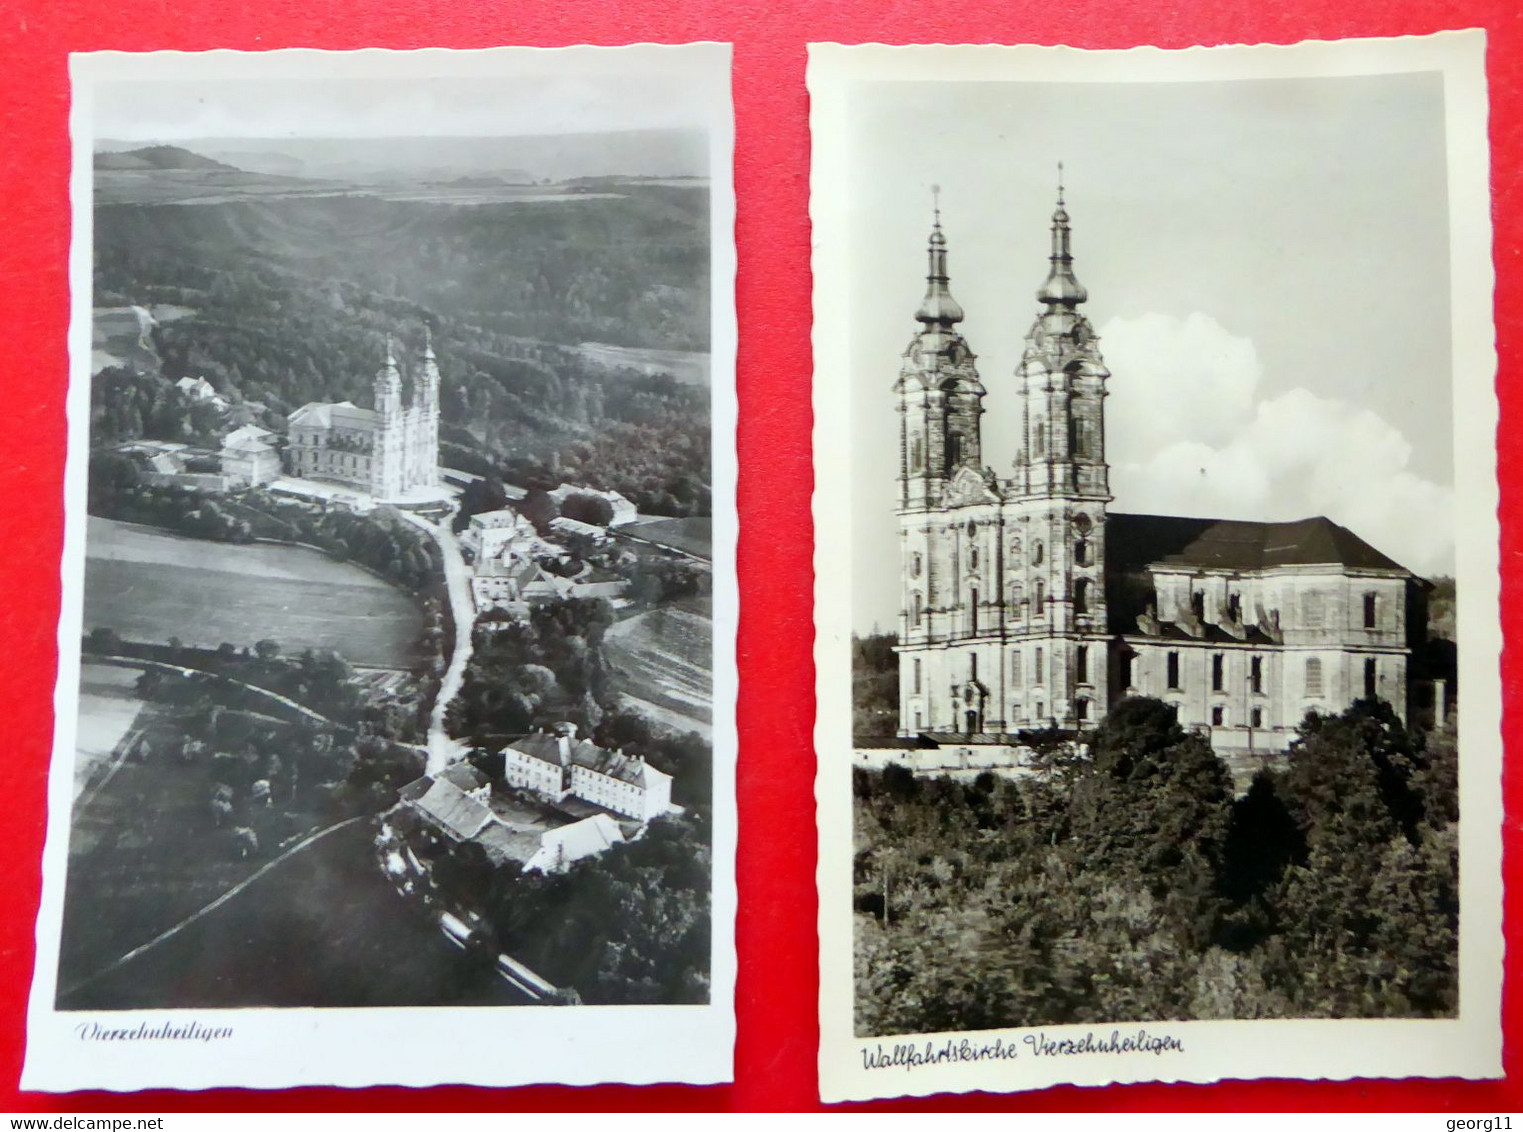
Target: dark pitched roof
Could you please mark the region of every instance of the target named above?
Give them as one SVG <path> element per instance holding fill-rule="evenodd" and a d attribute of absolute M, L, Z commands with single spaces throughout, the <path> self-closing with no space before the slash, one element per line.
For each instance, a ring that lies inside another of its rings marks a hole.
<path fill-rule="evenodd" d="M 487 807 L 467 796 L 448 781 L 435 780 L 425 793 L 411 804 L 432 820 L 435 824 L 458 840 L 467 840 L 474 837 L 494 819 Z"/>
<path fill-rule="evenodd" d="M 457 762 L 446 767 L 437 777 L 448 782 L 467 793 L 487 785 L 489 780 L 476 768 L 467 762 Z"/>
<path fill-rule="evenodd" d="M 1108 570 L 1133 571 L 1156 565 L 1251 571 L 1285 566 L 1326 564 L 1346 567 L 1403 570 L 1401 566 L 1345 528 L 1322 516 L 1278 523 L 1110 513 L 1106 524 L 1106 557 Z"/>

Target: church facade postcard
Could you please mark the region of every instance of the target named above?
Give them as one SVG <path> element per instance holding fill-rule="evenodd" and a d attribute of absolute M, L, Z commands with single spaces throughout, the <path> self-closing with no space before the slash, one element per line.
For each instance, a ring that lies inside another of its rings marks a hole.
<path fill-rule="evenodd" d="M 88 1089 L 730 1081 L 733 1053 L 736 622 L 734 214 L 728 44 L 487 50 L 96 53 L 71 58 L 73 174 L 66 520 L 55 740 L 23 1088 Z"/>
<path fill-rule="evenodd" d="M 812 46 L 816 624 L 822 1096 L 829 1101 L 936 1092 L 1258 1077 L 1499 1077 L 1502 950 L 1500 656 L 1494 331 L 1483 32 L 1422 38 L 1133 51 L 991 46 Z"/>

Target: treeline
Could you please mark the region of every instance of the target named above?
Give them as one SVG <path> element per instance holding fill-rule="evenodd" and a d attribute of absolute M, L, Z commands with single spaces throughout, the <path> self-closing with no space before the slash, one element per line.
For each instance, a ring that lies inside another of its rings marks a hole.
<path fill-rule="evenodd" d="M 194 399 L 163 377 L 120 367 L 107 367 L 94 375 L 91 381 L 91 442 L 97 446 L 144 438 L 220 448 L 221 438 L 228 429 L 223 426 L 224 413 L 213 404 Z"/>
<path fill-rule="evenodd" d="M 855 745 L 865 745 L 896 735 L 898 728 L 899 681 L 898 660 L 894 647 L 897 642 L 897 634 L 852 635 L 852 671 L 853 737 Z"/>
<path fill-rule="evenodd" d="M 131 296 L 150 283 L 164 291 L 146 298 L 196 307 L 226 279 L 254 278 L 249 297 L 265 307 L 289 298 L 276 281 L 285 274 L 308 278 L 333 310 L 364 306 L 373 294 L 432 308 L 448 308 L 493 331 L 573 344 L 584 341 L 679 350 L 707 350 L 709 329 L 709 238 L 706 188 L 625 185 L 618 196 L 543 203 L 457 204 L 353 196 L 178 206 L 112 205 L 96 208 L 95 275 L 98 294 Z"/>
<path fill-rule="evenodd" d="M 266 690 L 287 698 L 336 724 L 358 725 L 365 700 L 353 680 L 353 670 L 337 651 L 306 649 L 294 656 L 283 656 L 278 642 L 265 638 L 251 647 L 225 642 L 215 648 L 189 646 L 174 638 L 166 643 L 126 641 L 110 628 L 96 627 L 82 640 L 85 654 L 121 656 L 196 670 L 213 679 L 207 684 L 148 668 L 146 687 L 155 694 L 144 698 L 168 698 L 170 689 L 182 686 L 218 688 L 217 678 Z M 255 697 L 245 705 L 269 712 L 269 701 Z"/>
<path fill-rule="evenodd" d="M 584 201 L 539 208 L 520 206 L 441 207 L 423 202 L 385 202 L 363 197 L 197 206 L 107 206 L 96 210 L 96 302 L 183 305 L 196 313 L 159 325 L 153 333 L 164 379 L 204 375 L 228 400 L 266 405 L 258 423 L 282 430 L 285 415 L 307 401 L 347 399 L 367 406 L 387 334 L 401 334 L 398 355 L 405 370 L 415 364 L 425 321 L 433 325 L 443 381 L 441 409 L 448 439 L 493 469 L 557 480 L 568 473 L 622 492 L 650 513 L 684 515 L 709 513 L 709 390 L 592 364 L 574 346 L 584 340 L 665 349 L 708 349 L 707 217 L 688 207 L 702 192 L 663 189 L 650 185 L 621 201 Z M 153 406 L 120 404 L 101 412 L 96 442 L 139 435 L 187 440 L 184 419 L 148 426 Z"/>
<path fill-rule="evenodd" d="M 699 1004 L 709 1001 L 711 849 L 706 816 L 666 817 L 652 822 L 640 837 L 578 862 L 561 874 L 519 873 L 515 867 L 494 868 L 478 845 L 468 842 L 445 847 L 407 810 L 396 810 L 388 819 L 416 852 L 429 859 L 429 875 L 446 905 L 458 904 L 476 909 L 490 936 L 475 941 L 486 961 L 505 951 L 560 987 L 574 988 L 581 1002 L 598 1005 Z"/>
<path fill-rule="evenodd" d="M 154 525 L 189 536 L 236 543 L 265 538 L 309 544 L 339 558 L 360 564 L 413 593 L 442 592 L 442 568 L 437 547 L 428 536 L 401 518 L 379 511 L 364 514 L 282 499 L 258 489 L 212 496 L 185 486 L 146 484 L 133 458 L 113 451 L 92 453 L 88 489 L 88 513 L 108 518 Z"/>
<path fill-rule="evenodd" d="M 1137 697 L 1118 704 L 1094 732 L 1089 759 L 1042 759 L 1049 772 L 1012 780 L 986 773 L 970 784 L 915 777 L 901 768 L 855 772 L 856 1027 L 861 1035 L 1130 1020 L 1452 1016 L 1457 1008 L 1457 778 L 1453 737 L 1412 735 L 1384 702 L 1363 700 L 1338 716 L 1308 715 L 1280 773 L 1262 771 L 1245 797 L 1235 800 L 1230 775 L 1204 738 L 1181 729 L 1170 706 Z"/>

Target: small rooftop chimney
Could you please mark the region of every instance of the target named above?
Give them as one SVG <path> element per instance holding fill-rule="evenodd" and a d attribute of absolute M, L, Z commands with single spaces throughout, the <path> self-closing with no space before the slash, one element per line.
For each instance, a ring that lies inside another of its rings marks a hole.
<path fill-rule="evenodd" d="M 553 732 L 556 737 L 559 761 L 563 767 L 571 765 L 571 745 L 577 734 L 576 724 L 562 721 L 553 725 Z"/>

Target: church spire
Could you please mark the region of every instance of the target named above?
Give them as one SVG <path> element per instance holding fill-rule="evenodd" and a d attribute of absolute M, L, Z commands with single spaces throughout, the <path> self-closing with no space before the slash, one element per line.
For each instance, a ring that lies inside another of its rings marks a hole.
<path fill-rule="evenodd" d="M 1052 217 L 1050 271 L 1046 281 L 1036 294 L 1042 303 L 1072 308 L 1087 300 L 1087 290 L 1073 274 L 1070 244 L 1069 217 L 1065 207 L 1062 177 L 1062 162 L 1058 166 L 1058 190 L 1057 205 Z"/>
<path fill-rule="evenodd" d="M 928 259 L 927 292 L 915 317 L 929 329 L 937 327 L 948 331 L 965 317 L 963 309 L 950 294 L 947 270 L 947 241 L 942 231 L 939 204 L 940 187 L 932 186 L 933 198 L 933 227 L 928 243 Z"/>

